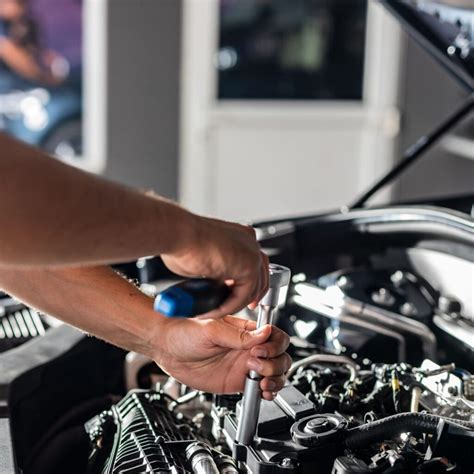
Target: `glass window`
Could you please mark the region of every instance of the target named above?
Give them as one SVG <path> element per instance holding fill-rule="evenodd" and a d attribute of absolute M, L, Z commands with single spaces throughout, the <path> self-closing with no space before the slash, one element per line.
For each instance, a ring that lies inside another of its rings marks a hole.
<path fill-rule="evenodd" d="M 82 5 L 80 0 L 0 0 L 0 129 L 36 146 L 41 147 L 63 159 L 73 161 L 82 155 L 82 94 L 81 90 L 82 48 Z"/>
<path fill-rule="evenodd" d="M 215 65 L 218 70 L 218 99 L 279 99 L 358 100 L 362 99 L 367 0 L 220 0 L 220 26 L 219 47 L 215 59 Z"/>

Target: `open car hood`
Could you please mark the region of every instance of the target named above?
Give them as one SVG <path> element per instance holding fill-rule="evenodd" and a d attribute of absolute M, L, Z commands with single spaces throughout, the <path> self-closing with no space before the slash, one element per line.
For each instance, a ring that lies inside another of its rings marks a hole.
<path fill-rule="evenodd" d="M 381 3 L 393 13 L 412 36 L 435 58 L 469 91 L 474 91 L 474 5 L 472 0 L 381 0 Z"/>
<path fill-rule="evenodd" d="M 427 51 L 433 57 L 447 69 L 467 92 L 467 96 L 463 103 L 433 129 L 422 136 L 406 150 L 395 166 L 346 207 L 353 209 L 364 207 L 368 200 L 384 187 L 390 184 L 416 161 L 426 154 L 425 152 L 449 132 L 474 110 L 474 5 L 471 0 L 380 0 L 380 3 L 399 19 L 402 25 Z"/>

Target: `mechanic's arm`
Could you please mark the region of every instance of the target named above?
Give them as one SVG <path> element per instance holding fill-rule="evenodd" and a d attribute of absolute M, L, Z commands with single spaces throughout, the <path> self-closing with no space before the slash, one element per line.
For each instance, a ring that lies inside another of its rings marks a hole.
<path fill-rule="evenodd" d="M 147 195 L 68 166 L 0 133 L 0 267 L 93 265 L 129 261 L 145 255 L 161 255 L 166 265 L 173 271 L 184 276 L 201 276 L 234 282 L 231 296 L 213 315 L 220 316 L 238 311 L 250 301 L 256 301 L 264 294 L 268 279 L 268 260 L 261 252 L 253 230 L 249 227 L 198 216 L 162 198 Z"/>
<path fill-rule="evenodd" d="M 136 287 L 107 267 L 66 269 L 1 269 L 0 274 L 0 287 L 21 300 L 40 310 L 121 347 L 142 353 L 152 358 L 167 372 L 184 383 L 196 389 L 219 393 L 229 393 L 243 390 L 245 375 L 251 367 L 265 377 L 260 381 L 265 398 L 270 399 L 284 384 L 284 374 L 290 366 L 291 359 L 285 352 L 288 346 L 288 336 L 275 327 L 265 326 L 261 331 L 255 331 L 255 323 L 229 316 L 219 320 L 169 319 L 153 311 L 153 300 L 139 291 Z"/>
<path fill-rule="evenodd" d="M 195 228 L 191 214 L 172 204 L 70 167 L 29 146 L 0 133 L 0 243 L 0 264 L 23 265 L 56 265 L 113 263 L 135 259 L 141 256 L 172 252 Z"/>

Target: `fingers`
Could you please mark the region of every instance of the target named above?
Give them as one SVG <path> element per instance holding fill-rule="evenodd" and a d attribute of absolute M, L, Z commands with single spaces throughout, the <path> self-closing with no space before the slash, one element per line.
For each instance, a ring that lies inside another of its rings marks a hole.
<path fill-rule="evenodd" d="M 285 353 L 275 358 L 269 359 L 265 359 L 250 357 L 247 362 L 247 365 L 250 370 L 254 370 L 256 372 L 260 375 L 264 377 L 280 376 L 288 371 L 291 365 L 291 357 L 286 353 Z"/>
<path fill-rule="evenodd" d="M 277 327 L 273 327 L 271 336 L 268 341 L 261 345 L 256 346 L 251 349 L 250 354 L 252 357 L 261 358 L 274 358 L 279 356 L 285 352 L 288 348 L 290 343 L 290 339 L 288 335 L 283 331 Z"/>
<path fill-rule="evenodd" d="M 238 225 L 242 228 L 254 238 L 256 239 L 256 231 L 251 225 L 247 225 L 237 224 Z"/>
<path fill-rule="evenodd" d="M 266 325 L 259 329 L 254 329 L 255 325 L 251 322 L 238 318 L 227 317 L 221 320 L 211 320 L 206 326 L 210 340 L 214 344 L 225 348 L 241 350 L 248 350 L 257 345 L 262 344 L 270 337 L 272 330 L 271 325 Z M 229 318 L 232 322 L 229 323 Z"/>
<path fill-rule="evenodd" d="M 230 268 L 222 269 L 221 277 L 230 278 L 235 281 L 231 288 L 231 294 L 221 306 L 215 310 L 202 316 L 213 318 L 223 317 L 228 314 L 234 314 L 248 305 L 254 308 L 258 302 L 263 296 L 267 290 L 269 277 L 268 272 L 268 257 L 262 252 L 256 239 L 256 231 L 251 227 L 238 224 L 212 220 L 209 220 L 217 224 L 231 229 L 236 241 L 241 247 L 234 245 L 231 250 L 236 252 L 229 261 L 234 262 Z M 242 233 L 245 234 L 242 240 Z"/>
<path fill-rule="evenodd" d="M 262 266 L 263 280 L 263 286 L 259 295 L 258 300 L 261 300 L 267 291 L 269 286 L 269 277 L 270 279 L 269 272 L 269 259 L 267 255 L 263 252 L 261 251 Z"/>
<path fill-rule="evenodd" d="M 253 299 L 252 295 L 255 291 L 255 282 L 251 280 L 247 280 L 243 282 L 236 281 L 232 288 L 231 294 L 226 300 L 215 312 L 222 316 L 225 315 L 233 314 L 239 311 L 244 308 L 249 301 Z"/>
<path fill-rule="evenodd" d="M 264 253 L 260 251 L 260 258 L 261 262 L 260 267 L 260 274 L 258 284 L 255 289 L 255 292 L 252 298 L 251 303 L 247 305 L 251 309 L 255 309 L 259 302 L 263 297 L 268 290 L 269 280 L 269 261 L 268 256 Z"/>
<path fill-rule="evenodd" d="M 237 317 L 230 316 L 226 316 L 222 319 L 227 323 L 230 324 L 238 328 L 243 329 L 250 331 L 256 330 L 256 326 L 258 324 L 254 321 Z M 272 333 L 275 328 L 272 327 Z"/>
<path fill-rule="evenodd" d="M 285 384 L 286 380 L 286 376 L 282 375 L 281 376 L 275 377 L 269 377 L 263 378 L 261 382 L 260 383 L 260 387 L 263 393 L 264 392 L 271 392 L 269 393 L 277 392 L 283 388 Z"/>
<path fill-rule="evenodd" d="M 260 257 L 259 268 L 258 268 L 254 279 L 253 290 L 246 301 L 247 305 L 250 309 L 255 309 L 255 308 L 268 289 L 269 273 L 268 269 L 269 261 L 268 257 L 260 250 Z M 240 228 L 244 230 L 256 240 L 256 232 L 254 228 L 250 226 L 240 226 Z"/>

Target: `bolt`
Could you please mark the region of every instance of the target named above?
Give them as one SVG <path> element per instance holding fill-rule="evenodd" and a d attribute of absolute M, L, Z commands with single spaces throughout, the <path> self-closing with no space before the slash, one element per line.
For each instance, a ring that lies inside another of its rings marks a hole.
<path fill-rule="evenodd" d="M 457 387 L 453 386 L 449 386 L 447 390 L 450 395 L 456 396 L 458 393 Z"/>
<path fill-rule="evenodd" d="M 405 302 L 400 308 L 400 312 L 405 316 L 414 316 L 417 314 L 417 310 L 414 304 L 409 302 Z"/>
<path fill-rule="evenodd" d="M 293 462 L 291 458 L 283 458 L 280 464 L 282 467 L 289 468 L 293 466 Z"/>
<path fill-rule="evenodd" d="M 438 307 L 441 312 L 448 315 L 460 314 L 462 310 L 462 306 L 460 302 L 456 299 L 452 297 L 448 296 L 440 296 L 438 300 Z"/>
<path fill-rule="evenodd" d="M 391 276 L 390 278 L 393 284 L 394 284 L 397 286 L 401 285 L 406 279 L 405 276 L 404 272 L 400 271 L 395 271 Z"/>
<path fill-rule="evenodd" d="M 384 306 L 390 306 L 394 304 L 395 302 L 395 297 L 385 288 L 379 288 L 378 290 L 373 292 L 371 296 L 373 302 Z"/>
<path fill-rule="evenodd" d="M 306 281 L 306 275 L 303 273 L 297 273 L 299 274 L 295 274 L 292 278 L 292 282 L 294 283 L 297 283 Z"/>
<path fill-rule="evenodd" d="M 352 282 L 349 278 L 345 276 L 340 276 L 337 281 L 337 285 L 342 289 L 347 289 L 352 287 Z"/>

